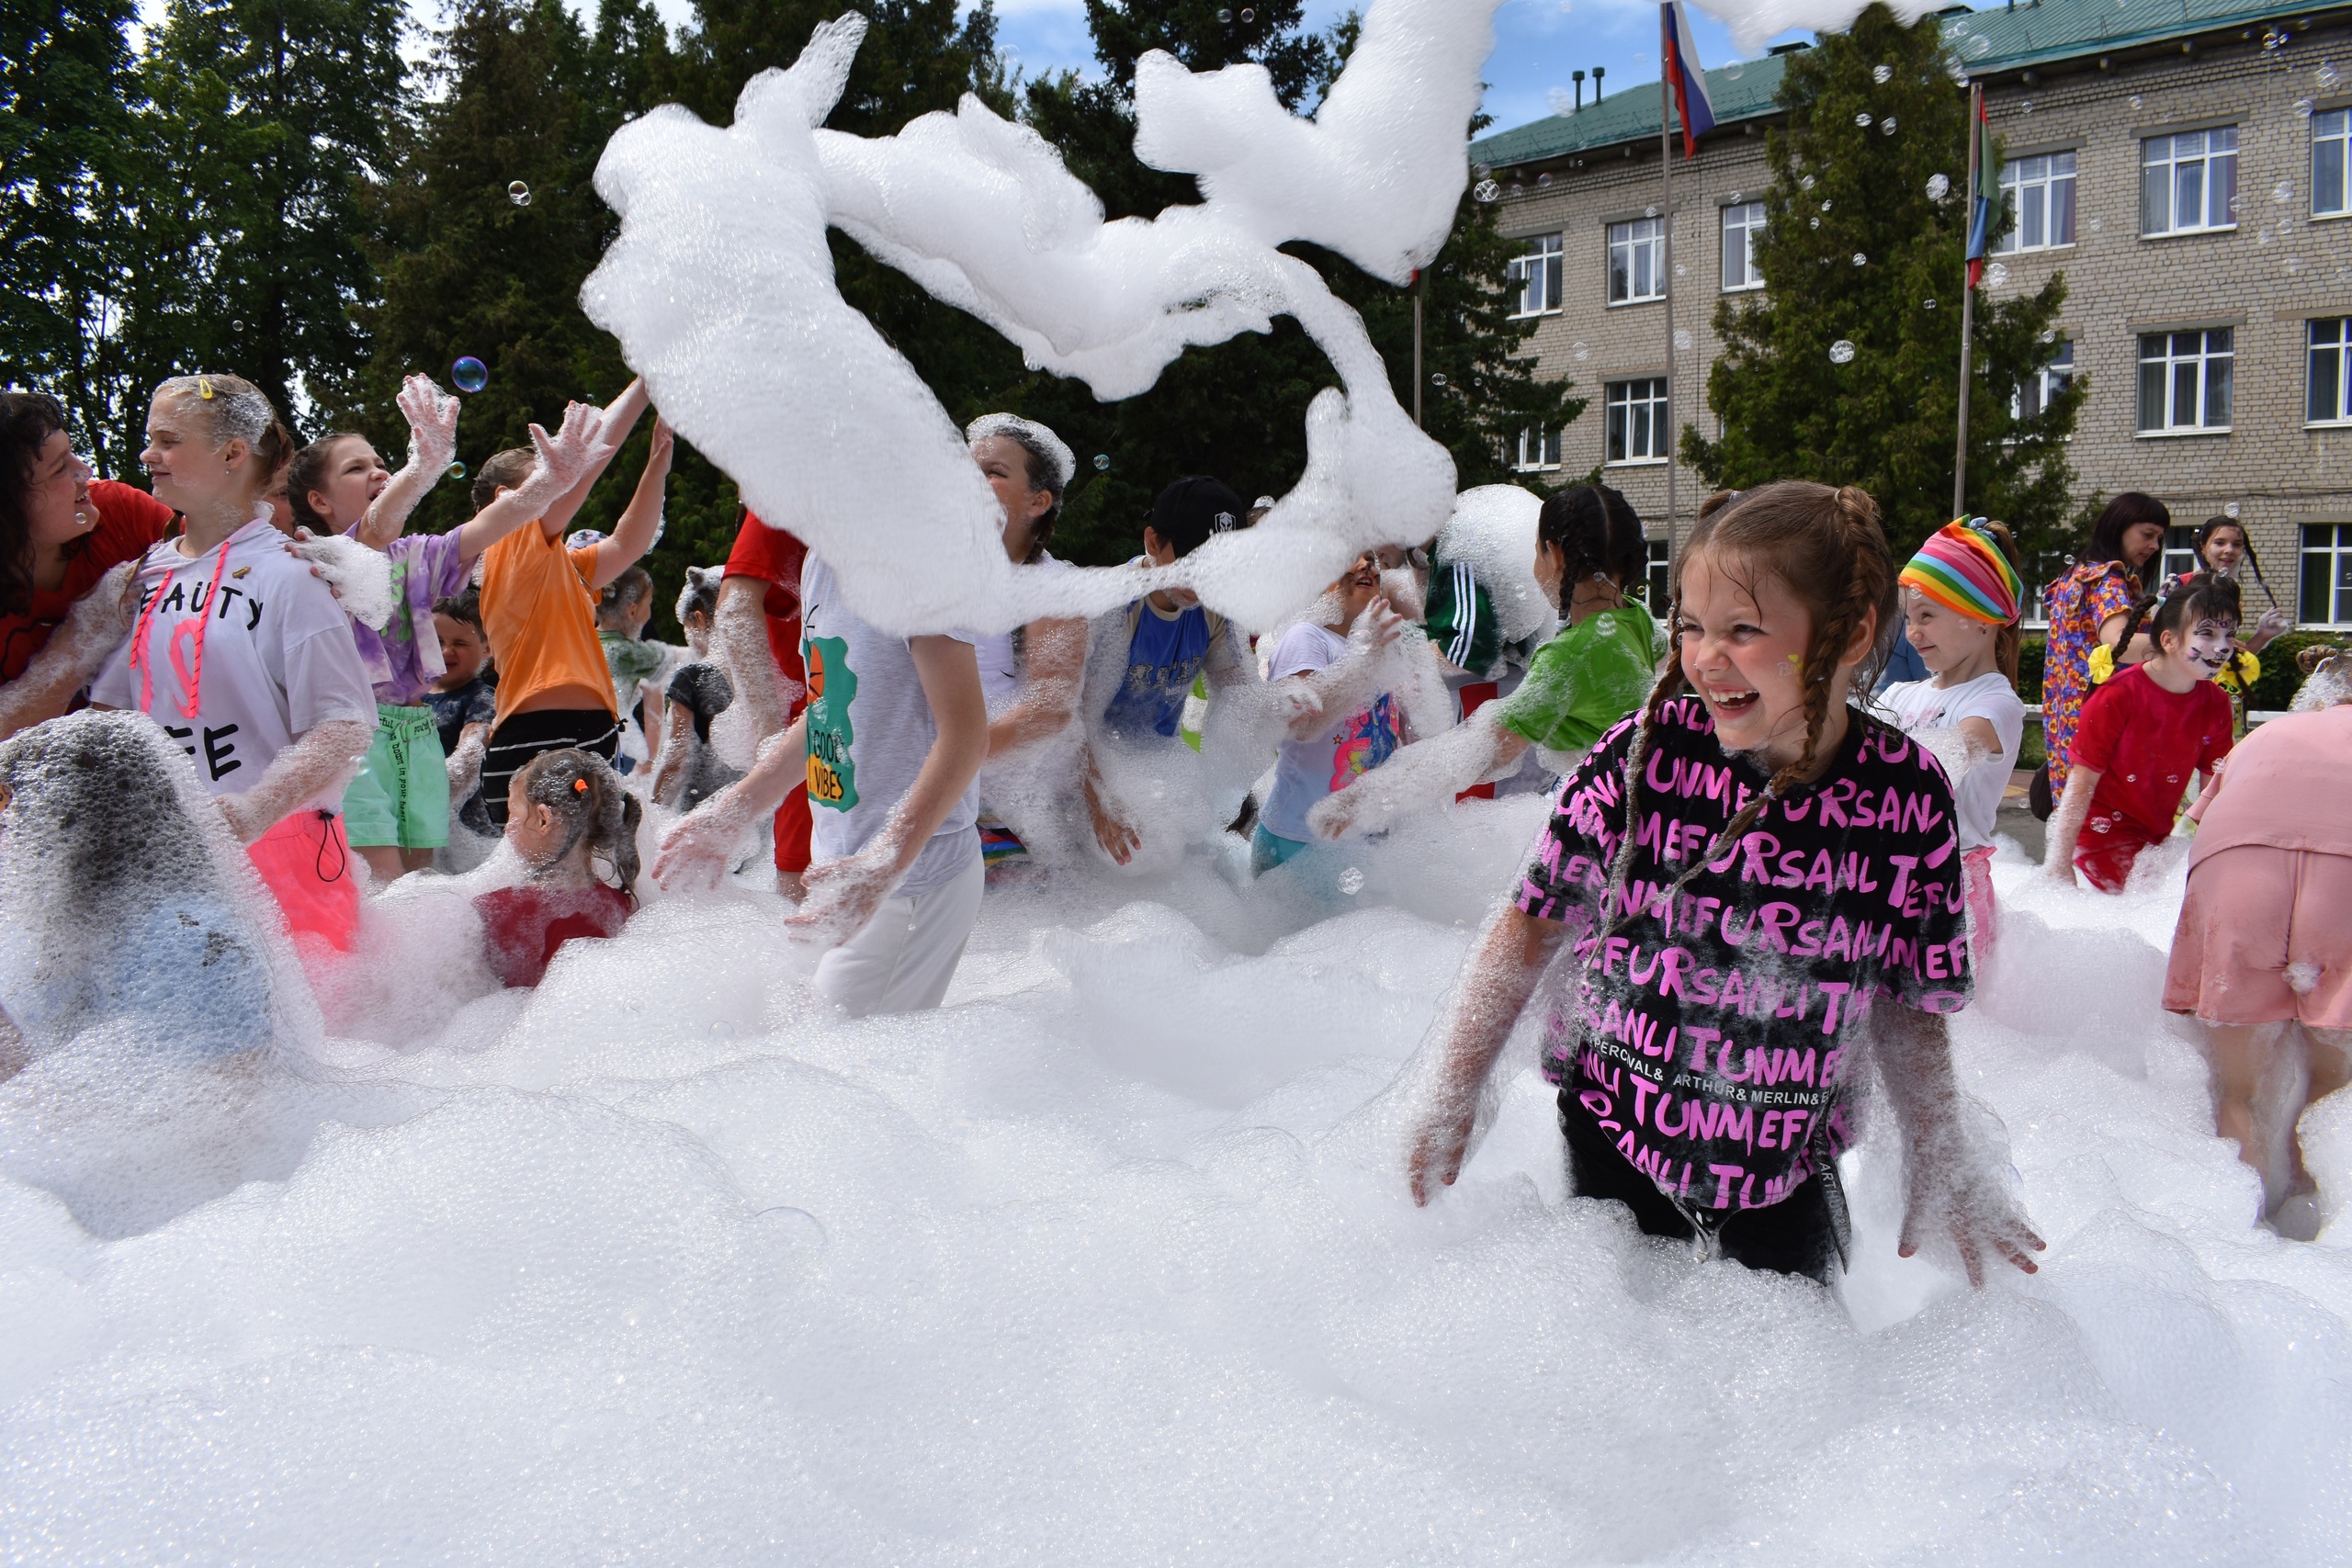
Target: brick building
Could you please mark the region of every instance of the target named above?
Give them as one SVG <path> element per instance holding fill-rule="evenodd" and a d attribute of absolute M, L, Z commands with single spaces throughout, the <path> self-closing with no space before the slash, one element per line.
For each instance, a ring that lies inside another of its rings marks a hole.
<path fill-rule="evenodd" d="M 2235 509 L 2278 601 L 2307 626 L 2352 627 L 2352 10 L 2299 11 L 2203 0 L 2044 0 L 1939 17 L 1954 53 L 1982 85 L 2018 220 L 1986 274 L 1991 294 L 2033 289 L 2064 268 L 2070 289 L 2047 378 L 2087 372 L 2092 379 L 2070 453 L 2083 492 L 2142 489 L 2165 500 L 2177 519 L 2173 562 L 2186 562 L 2188 525 Z M 1503 231 L 1524 240 L 1521 310 L 1543 317 L 1532 342 L 1544 373 L 1572 378 L 1592 403 L 1565 432 L 1529 433 L 1516 457 L 1532 477 L 1583 473 L 1598 462 L 1664 537 L 1668 432 L 1659 416 L 1671 371 L 1676 421 L 1713 429 L 1703 389 L 1718 345 L 1709 323 L 1723 294 L 1765 285 L 1748 264 L 1747 227 L 1764 221 L 1765 143 L 1786 51 L 1706 73 L 1719 127 L 1674 168 L 1674 350 L 1669 354 L 1660 259 L 1658 91 L 1655 81 L 1473 144 L 1499 189 Z M 1682 521 L 1704 492 L 1696 473 L 1677 467 Z"/>

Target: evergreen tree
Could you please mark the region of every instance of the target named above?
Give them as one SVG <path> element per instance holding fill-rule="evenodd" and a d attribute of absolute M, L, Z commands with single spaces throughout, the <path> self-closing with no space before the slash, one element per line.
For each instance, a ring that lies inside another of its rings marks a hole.
<path fill-rule="evenodd" d="M 1875 3 L 1851 27 L 1792 57 L 1779 100 L 1789 117 L 1766 141 L 1774 179 L 1756 254 L 1768 288 L 1759 299 L 1718 304 L 1714 323 L 1725 350 L 1710 373 L 1709 401 L 1723 434 L 1712 441 L 1686 424 L 1682 454 L 1713 486 L 1744 487 L 1788 477 L 1862 486 L 1878 500 L 1899 558 L 1951 517 L 1966 228 L 1967 104 L 1933 16 L 1907 28 Z M 2064 447 L 2087 385 L 2082 377 L 2031 418 L 2012 415 L 2012 400 L 2043 362 L 2066 291 L 2063 273 L 2030 297 L 1997 302 L 1977 294 L 1966 494 L 1970 511 L 2007 521 L 2030 552 L 2066 522 L 2073 475 Z M 1851 344 L 1850 362 L 1832 358 L 1838 343 Z M 1950 186 L 1940 197 L 1929 193 L 1936 175 Z"/>

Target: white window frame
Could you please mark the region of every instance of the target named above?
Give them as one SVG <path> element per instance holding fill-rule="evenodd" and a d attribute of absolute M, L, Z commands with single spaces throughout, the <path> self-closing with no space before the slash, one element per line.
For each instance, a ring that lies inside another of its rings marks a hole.
<path fill-rule="evenodd" d="M 1525 252 L 1510 263 L 1510 275 L 1519 287 L 1519 299 L 1511 313 L 1516 319 L 1559 313 L 1563 310 L 1564 276 L 1564 236 L 1558 233 L 1525 237 Z"/>
<path fill-rule="evenodd" d="M 1527 472 L 1559 469 L 1562 463 L 1563 433 L 1557 429 L 1545 431 L 1530 428 L 1521 431 L 1517 439 L 1516 458 L 1512 466 L 1517 471 Z"/>
<path fill-rule="evenodd" d="M 2311 215 L 2314 220 L 2352 217 L 2352 109 L 2341 107 L 2312 114 Z M 2333 152 L 2334 170 L 2323 174 L 2324 154 Z M 2333 205 L 2323 206 L 2323 200 L 2333 200 Z"/>
<path fill-rule="evenodd" d="M 1663 428 L 1667 421 L 1667 378 L 1651 376 L 1605 382 L 1604 467 L 1663 466 L 1670 457 L 1672 432 Z M 1637 430 L 1648 435 L 1643 453 L 1635 456 L 1633 437 Z"/>
<path fill-rule="evenodd" d="M 2298 625 L 2305 629 L 2352 627 L 2352 525 L 2305 525 L 2301 528 L 2298 588 Z M 2320 572 L 2314 592 L 2314 568 Z"/>
<path fill-rule="evenodd" d="M 2334 428 L 2352 425 L 2352 318 L 2316 318 L 2306 322 L 2306 428 Z M 2319 405 L 2322 388 L 2322 367 L 2324 359 L 2334 385 L 2331 412 L 2323 412 Z"/>
<path fill-rule="evenodd" d="M 1646 607 L 1654 618 L 1663 622 L 1670 607 L 1671 598 L 1671 558 L 1669 543 L 1662 539 L 1651 539 L 1646 542 L 1645 581 Z"/>
<path fill-rule="evenodd" d="M 2195 526 L 2175 525 L 2166 531 L 2160 551 L 2158 582 L 2165 581 L 2175 577 L 2187 576 L 2202 570 L 2196 554 L 2194 540 L 2198 530 Z"/>
<path fill-rule="evenodd" d="M 2141 333 L 2138 340 L 2138 436 L 2144 439 L 2229 434 L 2234 411 L 2234 329 L 2225 326 Z M 2173 417 L 2180 397 L 2183 375 L 2194 367 L 2194 395 L 2199 423 L 2177 423 Z M 2163 393 L 2159 424 L 2147 423 L 2147 375 L 2151 366 L 2162 366 Z M 2216 365 L 2222 367 L 2220 381 L 2228 416 L 2217 423 L 2206 423 L 2213 411 Z M 2216 333 L 2221 335 L 2222 346 L 2215 346 Z"/>
<path fill-rule="evenodd" d="M 2049 404 L 2052 397 L 2069 387 L 2075 372 L 2075 342 L 2070 338 L 2062 338 L 2051 345 L 2052 355 L 2032 374 L 2011 400 L 2011 417 L 2020 420 L 2038 416 Z M 2030 392 L 2031 407 L 2028 407 Z"/>
<path fill-rule="evenodd" d="M 2235 230 L 2238 164 L 2237 127 L 2223 126 L 2145 138 L 2142 142 L 2141 231 L 2143 238 L 2158 238 Z M 2198 193 L 2199 220 L 2192 223 L 2179 223 L 2179 197 L 2187 179 Z M 2156 225 L 2155 191 L 2162 190 L 2163 226 Z"/>
<path fill-rule="evenodd" d="M 1766 227 L 1766 207 L 1762 201 L 1726 204 L 1722 209 L 1722 293 L 1759 290 L 1766 285 L 1755 261 L 1755 242 L 1757 234 Z M 1741 282 L 1733 282 L 1732 258 L 1735 243 L 1738 247 Z"/>
<path fill-rule="evenodd" d="M 2077 154 L 2071 149 L 2006 160 L 1998 183 L 2016 220 L 1993 251 L 1996 255 L 2071 248 L 2075 242 Z M 2040 240 L 2028 239 L 2029 231 L 2039 226 Z M 2058 235 L 2063 215 L 2064 236 Z"/>
<path fill-rule="evenodd" d="M 1607 276 L 1606 301 L 1609 308 L 1657 301 L 1665 298 L 1664 220 L 1645 218 L 1607 225 Z M 1641 279 L 1645 266 L 1651 291 L 1632 292 Z M 1616 289 L 1622 275 L 1629 291 L 1621 298 Z"/>

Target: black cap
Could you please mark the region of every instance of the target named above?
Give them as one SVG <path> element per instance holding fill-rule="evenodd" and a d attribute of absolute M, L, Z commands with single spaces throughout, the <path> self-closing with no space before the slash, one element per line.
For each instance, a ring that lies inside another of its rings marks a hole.
<path fill-rule="evenodd" d="M 1179 479 L 1161 492 L 1153 506 L 1148 524 L 1162 540 L 1172 546 L 1179 558 L 1188 554 L 1214 534 L 1244 527 L 1248 511 L 1236 492 L 1214 477 L 1193 476 Z"/>

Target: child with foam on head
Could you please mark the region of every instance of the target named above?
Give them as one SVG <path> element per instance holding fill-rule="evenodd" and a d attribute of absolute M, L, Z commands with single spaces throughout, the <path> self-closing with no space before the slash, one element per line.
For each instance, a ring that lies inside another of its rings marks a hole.
<path fill-rule="evenodd" d="M 2232 748 L 2233 717 L 2229 699 L 2213 680 L 2235 657 L 2240 602 L 2235 581 L 2201 573 L 2177 581 L 2161 603 L 2144 596 L 2132 606 L 2120 641 L 2127 646 L 2145 624 L 2153 651 L 2149 659 L 2114 673 L 2101 649 L 2093 655 L 2094 691 L 2084 705 L 2072 745 L 2072 766 L 2064 795 L 2052 819 L 2044 862 L 2049 875 L 2072 885 L 2077 872 L 2100 893 L 2121 893 L 2143 851 L 2166 840 L 2196 773 L 2211 776 Z"/>
<path fill-rule="evenodd" d="M 433 716 L 447 761 L 448 798 L 454 803 L 452 820 L 482 840 L 497 837 L 480 798 L 480 774 L 490 728 L 494 721 L 496 696 L 477 596 L 471 591 L 439 600 L 434 606 L 434 621 L 444 670 L 422 697 Z"/>
<path fill-rule="evenodd" d="M 1901 599 L 1909 642 L 1930 673 L 1928 678 L 1883 686 L 1875 698 L 1905 732 L 1937 754 L 1952 784 L 1973 959 L 1980 970 L 1992 947 L 1996 912 L 1990 867 L 1997 813 L 2019 752 L 2026 712 L 2015 688 L 2020 640 L 2018 620 L 2022 589 L 2009 531 L 1998 524 L 1979 517 L 1948 525 L 1927 541 L 1900 574 Z"/>
<path fill-rule="evenodd" d="M 525 882 L 477 895 L 473 901 L 482 918 L 490 965 L 507 987 L 537 987 L 559 950 L 572 939 L 611 937 L 618 932 L 637 906 L 634 889 L 639 869 L 637 831 L 643 807 L 604 760 L 582 749 L 565 748 L 537 754 L 510 780 L 505 840 L 526 869 Z M 598 860 L 610 869 L 611 882 L 598 874 Z"/>
<path fill-rule="evenodd" d="M 1872 502 L 1861 491 L 1789 481 L 1709 501 L 1677 564 L 1670 659 L 1644 711 L 1611 728 L 1563 784 L 1519 884 L 1479 937 L 1413 1073 L 1420 1094 L 1407 1164 L 1417 1202 L 1460 1173 L 1491 1067 L 1555 954 L 1572 949 L 1543 1045 L 1544 1075 L 1556 1084 L 1573 1192 L 1625 1202 L 1645 1233 L 1693 1239 L 1702 1253 L 1826 1280 L 1847 1243 L 1834 1161 L 1848 1134 L 1844 1100 L 1860 1062 L 1874 1059 L 1905 1139 L 1906 1206 L 1899 1251 L 1948 1238 L 1975 1282 L 1989 1254 L 2032 1272 L 2029 1251 L 2041 1246 L 2006 1191 L 1998 1163 L 1974 1145 L 1955 1082 L 1945 1021 L 1972 994 L 1950 791 L 1935 761 L 1891 727 L 1851 706 L 1892 637 L 1896 577 Z"/>
<path fill-rule="evenodd" d="M 1654 681 L 1659 637 L 1656 621 L 1625 590 L 1643 571 L 1647 550 L 1640 519 L 1619 492 L 1606 486 L 1577 483 L 1545 498 L 1539 515 L 1534 572 L 1538 583 L 1565 616 L 1566 625 L 1536 650 L 1517 690 L 1470 712 L 1456 728 L 1410 743 L 1376 774 L 1364 775 L 1315 807 L 1306 825 L 1325 839 L 1382 829 L 1408 810 L 1443 804 L 1483 782 L 1510 775 L 1532 747 L 1539 748 L 1555 772 L 1565 772 L 1609 727 L 1639 705 Z"/>
<path fill-rule="evenodd" d="M 613 688 L 623 733 L 614 764 L 623 774 L 632 773 L 639 763 L 658 760 L 662 728 L 659 718 L 662 694 L 674 660 L 674 649 L 645 639 L 644 633 L 652 614 L 653 586 L 650 575 L 640 566 L 631 565 L 603 589 L 594 618 Z"/>
<path fill-rule="evenodd" d="M 687 812 L 742 776 L 742 771 L 724 763 L 711 744 L 711 722 L 734 705 L 734 685 L 724 667 L 710 658 L 710 631 L 724 570 L 688 567 L 688 581 L 678 601 L 675 611 L 687 637 L 692 657 L 671 674 L 664 692 L 666 715 L 650 793 L 654 803 Z"/>

